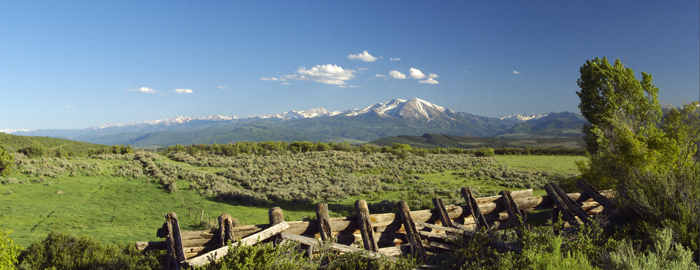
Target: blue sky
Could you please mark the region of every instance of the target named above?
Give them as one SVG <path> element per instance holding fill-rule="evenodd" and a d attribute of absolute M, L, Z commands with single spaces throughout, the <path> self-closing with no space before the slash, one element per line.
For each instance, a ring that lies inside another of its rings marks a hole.
<path fill-rule="evenodd" d="M 395 98 L 409 99 L 417 97 L 457 111 L 492 117 L 565 111 L 578 112 L 577 81 L 580 68 L 586 60 L 606 56 L 611 62 L 619 57 L 640 76 L 642 71 L 652 74 L 662 103 L 677 105 L 698 99 L 700 92 L 700 1 L 459 1 L 8 1 L 0 1 L 0 129 L 84 128 L 106 124 L 137 122 L 183 116 L 197 117 L 219 115 L 244 117 L 323 107 L 329 110 L 360 108 Z"/>

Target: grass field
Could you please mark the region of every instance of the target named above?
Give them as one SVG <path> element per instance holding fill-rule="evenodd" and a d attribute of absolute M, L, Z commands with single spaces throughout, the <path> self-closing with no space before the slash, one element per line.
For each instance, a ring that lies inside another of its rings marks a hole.
<path fill-rule="evenodd" d="M 156 182 L 147 183 L 143 180 L 129 180 L 124 177 L 100 176 L 91 177 L 79 176 L 46 180 L 54 183 L 48 187 L 45 183 L 33 183 L 4 185 L 0 201 L 0 229 L 13 231 L 11 237 L 19 244 L 26 247 L 31 243 L 45 237 L 48 232 L 55 230 L 80 235 L 89 235 L 102 242 L 109 243 L 140 241 L 162 241 L 154 235 L 156 231 L 164 222 L 164 214 L 171 212 L 177 212 L 183 230 L 202 229 L 199 222 L 202 208 L 205 216 L 214 219 L 220 214 L 228 213 L 235 217 L 243 224 L 262 224 L 267 222 L 268 207 L 254 207 L 234 205 L 213 201 L 192 191 L 182 190 L 174 194 L 167 193 Z M 299 220 L 313 212 L 308 210 L 300 212 L 299 207 L 284 207 L 285 218 L 289 220 Z M 20 175 L 14 175 L 19 179 L 25 179 Z M 7 194 L 6 190 L 11 190 L 12 194 Z"/>
<path fill-rule="evenodd" d="M 289 221 L 315 217 L 313 204 L 304 205 L 284 204 L 256 206 L 237 205 L 202 196 L 186 188 L 189 184 L 184 180 L 177 180 L 176 184 L 181 188 L 175 193 L 170 193 L 154 180 L 110 176 L 110 172 L 123 161 L 91 159 L 87 161 L 99 163 L 104 169 L 101 175 L 52 178 L 29 177 L 21 174 L 10 175 L 20 183 L 2 185 L 0 191 L 0 229 L 14 231 L 10 236 L 20 245 L 25 246 L 44 237 L 52 230 L 90 236 L 104 243 L 143 241 L 161 241 L 155 235 L 156 229 L 163 225 L 165 213 L 177 212 L 183 230 L 204 229 L 199 220 L 203 208 L 205 221 L 209 216 L 214 221 L 219 214 L 227 213 L 238 219 L 243 224 L 263 224 L 268 222 L 267 214 L 270 207 L 279 206 L 284 210 L 285 219 Z M 405 190 L 357 195 L 331 204 L 342 210 L 336 211 L 332 216 L 353 215 L 352 208 L 355 199 L 365 199 L 370 203 L 377 203 L 383 200 L 419 200 L 425 203 L 436 194 L 428 194 L 433 189 L 452 189 L 453 193 L 441 197 L 461 198 L 457 190 L 461 185 L 476 188 L 484 195 L 489 195 L 505 189 L 512 190 L 522 189 L 498 185 L 491 181 L 467 178 L 456 175 L 465 171 L 449 170 L 435 173 L 415 174 L 414 178 L 392 186 L 403 186 Z M 515 169 L 527 171 L 549 171 L 567 174 L 577 172 L 573 162 L 585 158 L 564 156 L 498 156 L 496 162 Z M 165 159 L 161 162 L 177 164 L 189 170 L 217 171 L 223 168 L 201 167 Z M 544 191 L 536 190 L 535 195 L 543 195 Z"/>

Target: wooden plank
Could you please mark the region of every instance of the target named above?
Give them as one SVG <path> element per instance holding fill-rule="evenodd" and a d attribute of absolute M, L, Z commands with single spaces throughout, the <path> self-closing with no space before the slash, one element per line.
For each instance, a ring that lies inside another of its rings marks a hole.
<path fill-rule="evenodd" d="M 180 230 L 178 221 L 176 213 L 172 212 L 165 215 L 166 221 L 166 225 L 169 232 L 166 241 L 168 269 L 181 269 L 181 263 L 186 260 L 183 247 L 182 242 L 180 235 Z"/>
<path fill-rule="evenodd" d="M 214 239 L 210 238 L 209 239 L 201 238 L 199 239 L 193 239 L 181 240 L 182 248 L 189 247 L 201 246 L 206 245 L 217 244 L 219 243 L 218 239 Z"/>
<path fill-rule="evenodd" d="M 377 252 L 379 248 L 375 240 L 371 222 L 368 208 L 365 200 L 357 200 L 355 203 L 356 216 L 359 226 L 361 233 L 362 238 L 365 249 L 373 252 Z"/>
<path fill-rule="evenodd" d="M 514 227 L 519 238 L 522 238 L 523 234 L 522 229 L 523 226 L 522 221 L 522 216 L 520 215 L 520 211 L 517 206 L 514 202 L 512 197 L 509 191 L 505 190 L 500 192 L 501 196 L 501 202 L 506 210 Z"/>
<path fill-rule="evenodd" d="M 429 241 L 427 245 L 427 246 L 431 247 L 438 248 L 446 250 L 454 250 L 456 249 L 454 246 L 439 242 L 431 241 Z"/>
<path fill-rule="evenodd" d="M 567 206 L 571 212 L 585 223 L 588 224 L 592 223 L 591 219 L 581 207 L 575 201 L 571 200 L 561 188 L 553 182 L 551 182 L 550 185 L 559 196 Z"/>
<path fill-rule="evenodd" d="M 434 205 L 435 212 L 438 216 L 440 220 L 443 225 L 448 227 L 452 227 L 452 221 L 447 213 L 447 211 L 440 197 L 436 197 L 432 199 L 432 201 Z"/>
<path fill-rule="evenodd" d="M 364 250 L 350 246 L 343 245 L 335 243 L 331 243 L 330 247 L 332 250 L 346 253 L 357 252 L 362 256 L 368 258 L 373 259 L 377 259 L 385 256 L 379 253 L 370 251 Z M 281 238 L 299 242 L 300 243 L 311 246 L 319 247 L 321 245 L 317 239 L 294 234 L 284 233 L 280 233 Z"/>
<path fill-rule="evenodd" d="M 533 191 L 532 189 L 529 189 L 525 190 L 512 191 L 510 195 L 514 198 L 521 198 L 532 197 Z M 475 198 L 477 204 L 481 204 L 485 203 L 494 202 L 498 201 L 501 197 L 501 195 L 496 195 L 498 196 L 491 196 L 487 197 Z"/>
<path fill-rule="evenodd" d="M 554 203 L 560 212 L 562 216 L 566 222 L 573 226 L 578 226 L 580 225 L 576 219 L 574 214 L 571 211 L 563 200 L 554 189 L 550 183 L 547 183 L 544 188 L 547 193 L 548 193 L 549 197 Z"/>
<path fill-rule="evenodd" d="M 458 240 L 462 238 L 461 236 L 457 236 L 452 234 L 442 234 L 431 232 L 424 231 L 420 231 L 418 233 L 426 237 L 438 238 L 442 239 L 451 240 Z"/>
<path fill-rule="evenodd" d="M 216 261 L 220 259 L 228 253 L 230 247 L 234 248 L 240 246 L 250 246 L 269 238 L 280 233 L 290 226 L 285 222 L 281 222 L 266 229 L 257 233 L 251 235 L 236 242 L 229 246 L 225 246 L 209 252 L 200 256 L 195 257 L 190 259 L 186 261 L 189 266 L 201 266 L 206 264 L 213 260 Z"/>
<path fill-rule="evenodd" d="M 452 227 L 447 227 L 433 224 L 424 222 L 416 221 L 418 222 L 415 222 L 417 227 L 420 226 L 430 228 L 436 230 L 460 234 L 464 234 L 466 232 L 463 230 Z"/>
<path fill-rule="evenodd" d="M 423 262 L 428 262 L 428 258 L 424 248 L 419 234 L 415 227 L 415 224 L 411 216 L 410 210 L 406 202 L 402 200 L 398 202 L 399 211 L 406 233 L 409 242 L 412 249 L 412 254 L 416 257 Z"/>
<path fill-rule="evenodd" d="M 466 203 L 467 208 L 469 209 L 477 225 L 477 230 L 480 230 L 482 228 L 489 228 L 488 224 L 481 211 L 479 206 L 476 201 L 471 191 L 468 187 L 464 187 L 461 189 L 461 193 Z"/>
<path fill-rule="evenodd" d="M 321 239 L 325 241 L 332 238 L 332 231 L 327 203 L 318 203 L 316 206 L 316 214 L 318 225 L 320 235 Z"/>
<path fill-rule="evenodd" d="M 617 207 L 611 200 L 604 196 L 594 187 L 590 183 L 584 179 L 579 179 L 576 183 L 577 187 L 578 186 L 591 197 L 597 202 L 601 204 L 602 206 L 610 211 L 615 210 Z"/>

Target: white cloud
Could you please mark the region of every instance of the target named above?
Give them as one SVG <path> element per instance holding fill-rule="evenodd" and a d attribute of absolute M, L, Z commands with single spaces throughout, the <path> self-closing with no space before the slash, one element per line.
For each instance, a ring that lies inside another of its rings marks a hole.
<path fill-rule="evenodd" d="M 388 77 L 386 75 L 378 74 L 376 74 L 375 77 L 380 78 L 386 79 Z"/>
<path fill-rule="evenodd" d="M 368 70 L 368 68 L 358 68 L 357 70 L 358 72 L 362 72 Z"/>
<path fill-rule="evenodd" d="M 436 84 L 440 83 L 436 80 L 432 78 L 428 78 L 427 80 L 423 80 L 419 81 L 419 83 L 428 84 Z"/>
<path fill-rule="evenodd" d="M 410 77 L 416 79 L 422 79 L 426 77 L 420 70 L 413 68 L 412 67 L 409 71 Z"/>
<path fill-rule="evenodd" d="M 287 82 L 283 82 L 282 85 L 289 85 L 292 83 Z"/>
<path fill-rule="evenodd" d="M 435 78 L 439 77 L 439 76 L 433 73 L 430 73 L 428 77 L 431 78 Z"/>
<path fill-rule="evenodd" d="M 389 72 L 389 76 L 391 76 L 395 79 L 406 79 L 406 75 L 396 70 L 393 70 Z"/>
<path fill-rule="evenodd" d="M 350 80 L 356 76 L 354 74 L 355 70 L 345 69 L 336 65 L 327 64 L 329 65 L 318 65 L 308 70 L 304 67 L 299 67 L 295 75 L 288 75 L 281 77 L 284 78 L 298 80 L 313 81 L 333 85 L 345 85 L 346 81 Z"/>
<path fill-rule="evenodd" d="M 352 85 L 342 85 L 338 87 L 342 88 L 360 88 L 360 86 Z"/>
<path fill-rule="evenodd" d="M 260 80 L 265 81 L 277 81 L 280 79 L 273 77 L 269 78 L 263 77 L 261 77 Z"/>
<path fill-rule="evenodd" d="M 399 61 L 402 59 L 400 58 L 390 58 L 390 61 Z"/>
<path fill-rule="evenodd" d="M 522 74 L 518 71 L 513 71 L 513 74 L 520 75 L 518 74 Z"/>
<path fill-rule="evenodd" d="M 174 90 L 175 93 L 180 94 L 189 94 L 193 93 L 193 90 L 189 89 L 178 89 Z"/>
<path fill-rule="evenodd" d="M 348 59 L 352 60 L 356 60 L 355 59 L 367 62 L 373 62 L 380 58 L 371 56 L 367 51 L 368 50 L 366 50 L 361 53 L 356 55 L 350 54 L 348 57 Z"/>
<path fill-rule="evenodd" d="M 227 86 L 217 86 L 217 88 L 222 89 L 222 90 L 227 88 L 225 87 Z"/>
<path fill-rule="evenodd" d="M 66 108 L 71 109 L 75 109 L 75 107 L 73 106 L 67 105 Z"/>
<path fill-rule="evenodd" d="M 126 91 L 135 92 L 139 92 L 143 93 L 152 94 L 159 93 L 151 88 L 145 87 L 135 88 L 137 89 L 127 87 L 126 90 Z"/>

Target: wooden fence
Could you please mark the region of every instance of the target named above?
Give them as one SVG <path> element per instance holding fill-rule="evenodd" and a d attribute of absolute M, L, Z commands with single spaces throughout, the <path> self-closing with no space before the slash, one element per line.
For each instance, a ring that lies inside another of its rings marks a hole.
<path fill-rule="evenodd" d="M 615 197 L 610 189 L 599 192 L 584 180 L 577 182 L 584 192 L 566 194 L 554 182 L 544 186 L 548 196 L 532 197 L 532 189 L 508 192 L 503 190 L 499 196 L 475 198 L 468 187 L 462 188 L 461 193 L 465 200 L 463 205 L 444 205 L 440 198 L 433 198 L 434 210 L 411 211 L 404 201 L 398 203 L 399 213 L 370 214 L 365 200 L 357 200 L 355 204 L 356 216 L 329 218 L 327 204 L 319 203 L 316 207 L 316 220 L 284 222 L 282 209 L 276 206 L 269 211 L 269 224 L 234 226 L 230 215 L 224 214 L 218 218 L 218 229 L 199 231 L 180 231 L 176 213 L 167 214 L 162 228 L 157 230 L 157 236 L 166 239 L 160 242 L 136 242 L 138 250 L 168 250 L 162 262 L 164 269 L 180 269 L 195 265 L 202 265 L 219 259 L 227 253 L 229 248 L 226 244 L 231 241 L 233 246 L 250 245 L 273 238 L 274 242 L 295 241 L 308 246 L 311 251 L 320 244 L 320 240 L 334 239 L 331 249 L 341 252 L 364 251 L 365 256 L 373 258 L 403 254 L 411 254 L 427 262 L 428 253 L 447 252 L 453 249 L 446 240 L 459 238 L 481 231 L 501 230 L 515 227 L 519 236 L 527 219 L 527 211 L 553 209 L 552 218 L 556 220 L 560 212 L 565 222 L 572 227 L 591 222 L 591 215 L 615 207 L 610 199 Z M 517 246 L 494 242 L 499 249 L 518 250 Z M 350 246 L 356 242 L 362 242 L 364 250 Z"/>

